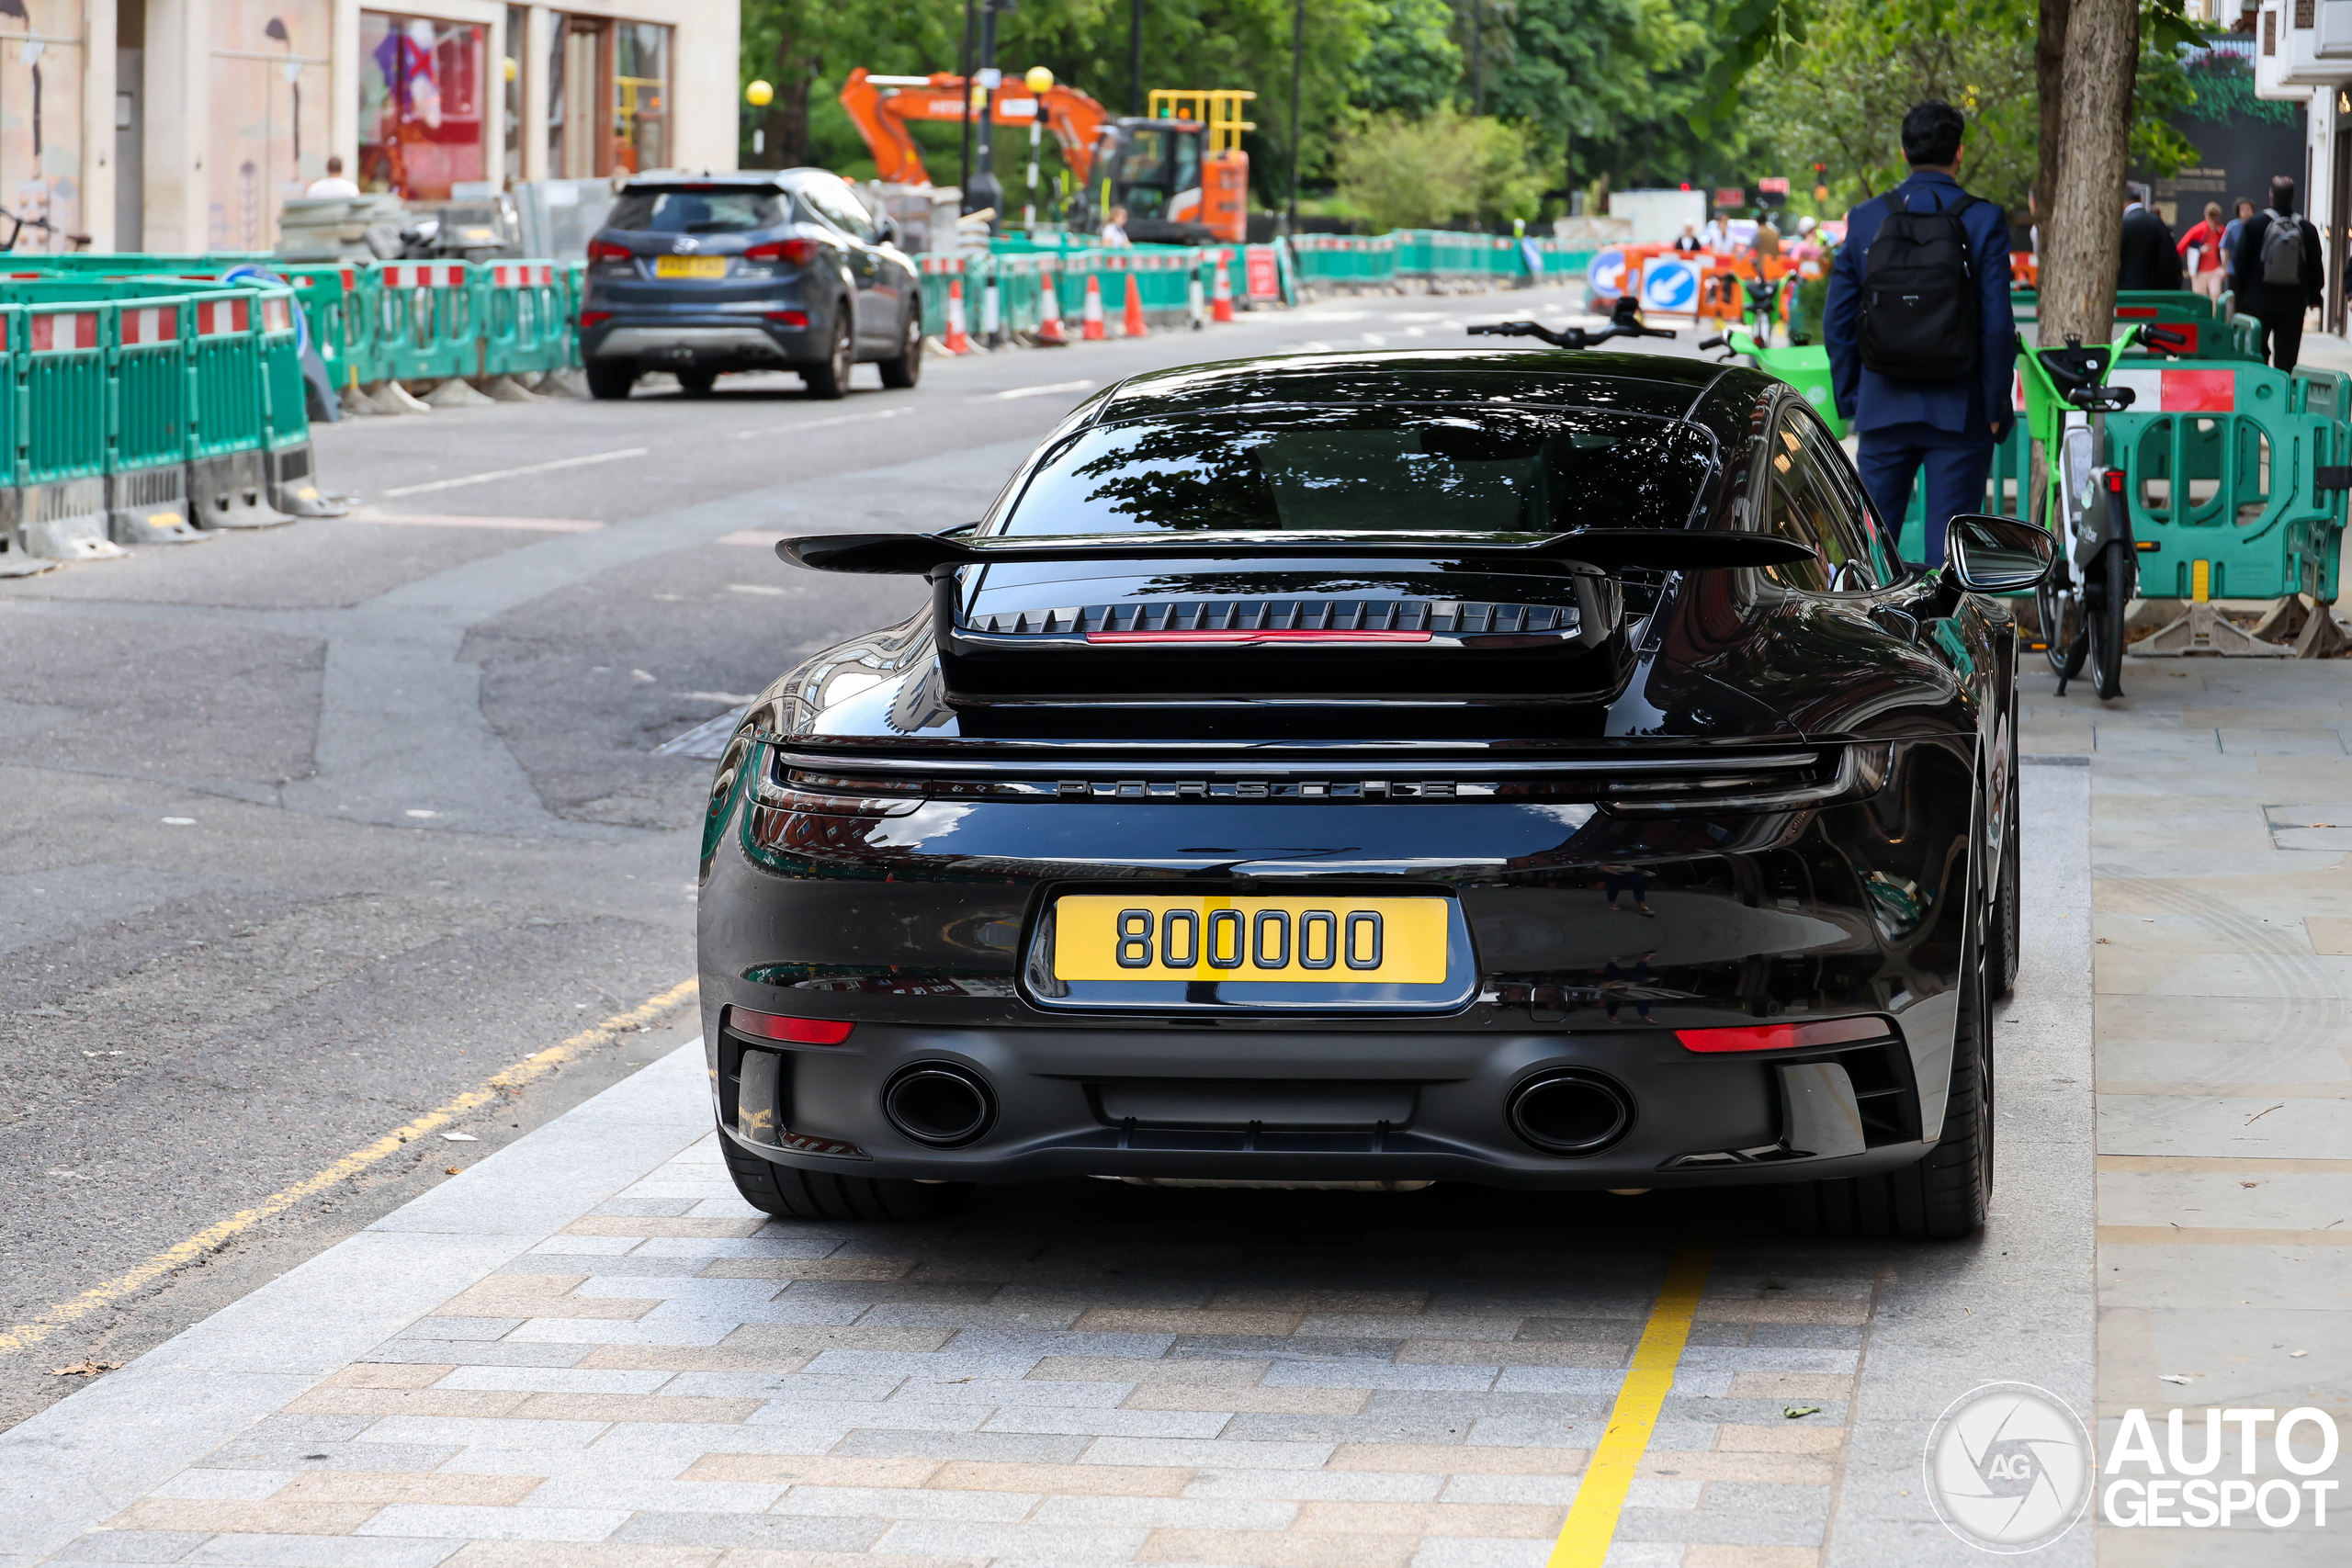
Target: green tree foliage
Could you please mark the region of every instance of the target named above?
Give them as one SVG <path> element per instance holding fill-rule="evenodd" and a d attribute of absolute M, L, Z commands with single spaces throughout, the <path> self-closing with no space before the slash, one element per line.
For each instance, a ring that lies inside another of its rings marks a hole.
<path fill-rule="evenodd" d="M 1388 0 L 1378 8 L 1367 33 L 1367 50 L 1355 69 L 1359 83 L 1354 102 L 1368 111 L 1416 117 L 1427 115 L 1453 99 L 1465 68 L 1464 51 L 1452 36 L 1453 12 L 1445 0 Z"/>
<path fill-rule="evenodd" d="M 1900 182 L 1907 171 L 1900 147 L 1900 122 L 1912 106 L 1933 97 L 1952 103 L 1971 118 L 1962 177 L 1973 191 L 2005 204 L 2022 205 L 2038 157 L 2033 51 L 2034 0 L 1826 0 L 1811 23 L 1806 41 L 1758 66 L 1745 88 L 1747 123 L 1759 141 L 1792 169 L 1827 163 L 1830 182 L 1841 197 L 1863 199 Z"/>
<path fill-rule="evenodd" d="M 2040 148 L 2033 46 L 2038 18 L 2037 0 L 1817 0 L 1804 40 L 1758 63 L 1742 88 L 1745 123 L 1758 144 L 1792 171 L 1826 162 L 1838 209 L 1897 185 L 1907 172 L 1900 144 L 1900 122 L 1911 106 L 1931 97 L 1951 102 L 1971 119 L 1962 178 L 1977 194 L 2021 211 L 2036 175 Z M 2135 93 L 2133 164 L 2168 175 L 2195 152 L 2165 118 L 2196 97 L 2164 8 L 2150 6 Z"/>
<path fill-rule="evenodd" d="M 1493 117 L 1466 117 L 1447 103 L 1417 120 L 1386 114 L 1371 118 L 1341 145 L 1338 156 L 1336 194 L 1367 219 L 1375 231 L 1399 227 L 1442 227 L 1455 221 L 1485 218 L 1532 218 L 1539 205 L 1542 184 L 1531 166 L 1526 132 Z"/>

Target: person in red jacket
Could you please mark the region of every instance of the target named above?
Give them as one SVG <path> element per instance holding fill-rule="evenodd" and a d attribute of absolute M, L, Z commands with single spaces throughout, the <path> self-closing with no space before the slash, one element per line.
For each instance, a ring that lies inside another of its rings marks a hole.
<path fill-rule="evenodd" d="M 2222 262 L 2224 222 L 2221 205 L 2210 202 L 2205 205 L 2202 221 L 2190 228 L 2179 240 L 2177 249 L 2191 269 L 2191 287 L 2201 295 L 2217 299 L 2225 287 Z"/>

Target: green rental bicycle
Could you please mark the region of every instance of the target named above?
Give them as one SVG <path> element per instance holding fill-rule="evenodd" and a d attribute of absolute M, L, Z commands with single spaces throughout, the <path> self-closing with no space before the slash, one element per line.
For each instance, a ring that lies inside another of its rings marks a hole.
<path fill-rule="evenodd" d="M 2060 547 L 2056 568 L 2035 592 L 2045 656 L 2058 679 L 2057 695 L 2089 665 L 2097 694 L 2104 701 L 2120 696 L 2126 608 L 2136 589 L 2137 557 L 2122 470 L 2105 466 L 2104 416 L 2132 406 L 2133 389 L 2106 384 L 2119 358 L 2143 333 L 2159 347 L 2186 347 L 2162 327 L 2125 326 L 2112 344 L 2084 345 L 2078 334 L 2069 334 L 2063 348 L 2036 348 L 2018 340 L 2030 439 L 2041 449 L 2042 481 L 2031 506 L 2030 520 L 2055 535 Z"/>

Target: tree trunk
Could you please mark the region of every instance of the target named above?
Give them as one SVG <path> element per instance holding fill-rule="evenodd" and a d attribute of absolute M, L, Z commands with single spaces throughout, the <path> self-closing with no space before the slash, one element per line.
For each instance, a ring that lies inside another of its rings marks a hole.
<path fill-rule="evenodd" d="M 2052 209 L 2058 181 L 2060 152 L 2064 135 L 2063 71 L 2072 0 L 2040 0 L 2040 18 L 2035 51 L 2036 86 L 2039 103 L 2039 164 L 2033 188 L 2034 220 L 2038 226 Z"/>
<path fill-rule="evenodd" d="M 784 170 L 803 165 L 808 162 L 809 98 L 815 62 L 802 55 L 799 38 L 788 31 L 778 39 L 775 59 L 775 97 L 765 116 L 767 144 L 763 158 L 766 166 Z"/>
<path fill-rule="evenodd" d="M 2059 345 L 2072 333 L 2086 343 L 2105 343 L 2111 337 L 2138 41 L 2136 0 L 2075 0 L 2069 19 L 2061 88 L 2062 130 L 2058 175 L 2051 209 L 2041 224 L 2043 265 L 2039 310 L 2041 345 Z"/>

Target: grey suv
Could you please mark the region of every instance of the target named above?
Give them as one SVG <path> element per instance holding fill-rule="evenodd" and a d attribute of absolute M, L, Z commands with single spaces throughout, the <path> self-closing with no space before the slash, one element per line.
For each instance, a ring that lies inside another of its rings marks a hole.
<path fill-rule="evenodd" d="M 877 362 L 886 387 L 911 388 L 920 377 L 923 333 L 920 283 L 914 265 L 898 249 L 895 221 L 868 209 L 850 184 L 826 170 L 648 175 L 628 181 L 588 249 L 585 291 L 578 324 L 590 389 L 597 399 L 626 399 L 639 374 L 671 370 L 689 395 L 706 395 L 721 372 L 787 368 L 797 372 L 816 398 L 844 396 L 854 362 Z"/>

